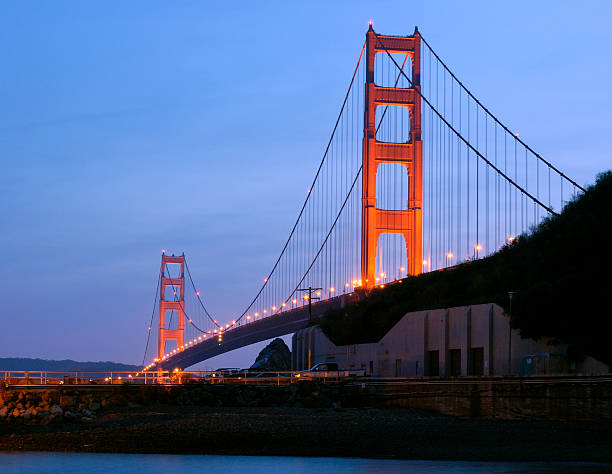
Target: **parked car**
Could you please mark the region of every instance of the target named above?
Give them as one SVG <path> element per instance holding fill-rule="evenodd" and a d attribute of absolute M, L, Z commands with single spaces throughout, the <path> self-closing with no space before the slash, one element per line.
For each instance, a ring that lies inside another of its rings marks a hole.
<path fill-rule="evenodd" d="M 319 378 L 339 378 L 348 377 L 365 376 L 365 370 L 346 370 L 340 369 L 338 363 L 334 362 L 322 362 L 314 365 L 309 370 L 296 373 L 295 377 L 298 378 L 308 379 Z"/>
<path fill-rule="evenodd" d="M 240 368 L 219 368 L 214 371 L 214 372 L 217 376 L 230 377 L 236 376 L 240 374 L 241 370 Z"/>
<path fill-rule="evenodd" d="M 320 363 L 316 364 L 308 370 L 311 372 L 322 372 L 339 371 L 339 367 L 337 363 L 333 362 L 327 362 L 323 363 Z"/>

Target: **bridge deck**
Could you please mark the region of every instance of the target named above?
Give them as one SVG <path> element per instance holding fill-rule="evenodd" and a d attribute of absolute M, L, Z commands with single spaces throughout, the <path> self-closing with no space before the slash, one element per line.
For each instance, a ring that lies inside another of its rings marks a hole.
<path fill-rule="evenodd" d="M 197 363 L 227 352 L 252 344 L 295 332 L 308 326 L 310 322 L 308 306 L 304 306 L 279 313 L 275 315 L 234 328 L 223 332 L 223 342 L 219 344 L 216 337 L 212 337 L 183 350 L 159 363 L 151 371 L 160 368 L 164 370 L 184 369 Z M 313 319 L 317 319 L 324 315 L 329 309 L 343 307 L 362 298 L 361 292 L 354 292 L 350 294 L 341 295 L 312 304 L 312 313 Z"/>

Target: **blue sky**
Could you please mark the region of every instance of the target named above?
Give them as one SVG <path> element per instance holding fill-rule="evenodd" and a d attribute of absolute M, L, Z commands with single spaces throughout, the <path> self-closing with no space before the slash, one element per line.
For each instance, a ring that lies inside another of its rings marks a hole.
<path fill-rule="evenodd" d="M 273 262 L 291 226 L 325 146 L 370 19 L 379 33 L 407 35 L 418 25 L 423 35 L 475 95 L 530 145 L 580 183 L 592 183 L 596 174 L 612 165 L 610 140 L 612 7 L 608 2 L 339 2 L 66 2 L 12 2 L 2 2 L 0 18 L 0 161 L 0 245 L 2 249 L 0 357 L 14 356 L 140 362 L 162 248 L 188 255 L 193 274 L 209 307 L 217 314 L 231 316 L 247 303 Z M 262 344 L 217 359 L 208 364 L 245 366 L 251 363 Z"/>

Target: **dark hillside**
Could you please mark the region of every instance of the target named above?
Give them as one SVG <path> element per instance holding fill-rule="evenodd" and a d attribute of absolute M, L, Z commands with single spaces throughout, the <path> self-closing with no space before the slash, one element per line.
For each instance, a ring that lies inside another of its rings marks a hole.
<path fill-rule="evenodd" d="M 512 326 L 519 329 L 522 336 L 535 339 L 549 337 L 569 345 L 570 356 L 590 355 L 612 366 L 612 276 L 609 263 L 612 258 L 612 170 L 599 175 L 596 183 L 567 205 L 560 216 L 546 219 L 530 234 L 521 236 L 513 243 L 492 256 L 460 265 L 451 269 L 408 278 L 399 283 L 373 290 L 367 299 L 343 309 L 328 312 L 321 322 L 322 329 L 333 342 L 340 345 L 378 341 L 406 312 L 471 304 L 494 302 L 508 310 L 509 302 L 508 291 L 515 291 L 512 306 Z"/>

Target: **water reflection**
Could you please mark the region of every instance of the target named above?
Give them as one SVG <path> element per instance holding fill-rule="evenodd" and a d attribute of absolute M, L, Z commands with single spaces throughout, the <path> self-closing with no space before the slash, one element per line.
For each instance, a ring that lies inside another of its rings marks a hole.
<path fill-rule="evenodd" d="M 214 474 L 228 474 L 232 472 L 263 473 L 277 472 L 288 473 L 407 473 L 513 473 L 538 473 L 583 474 L 612 472 L 612 464 L 585 463 L 500 462 L 438 461 L 388 460 L 349 458 L 325 458 L 254 456 L 180 455 L 108 454 L 90 453 L 0 453 L 0 471 L 15 473 L 89 473 L 167 473 L 196 471 Z"/>

